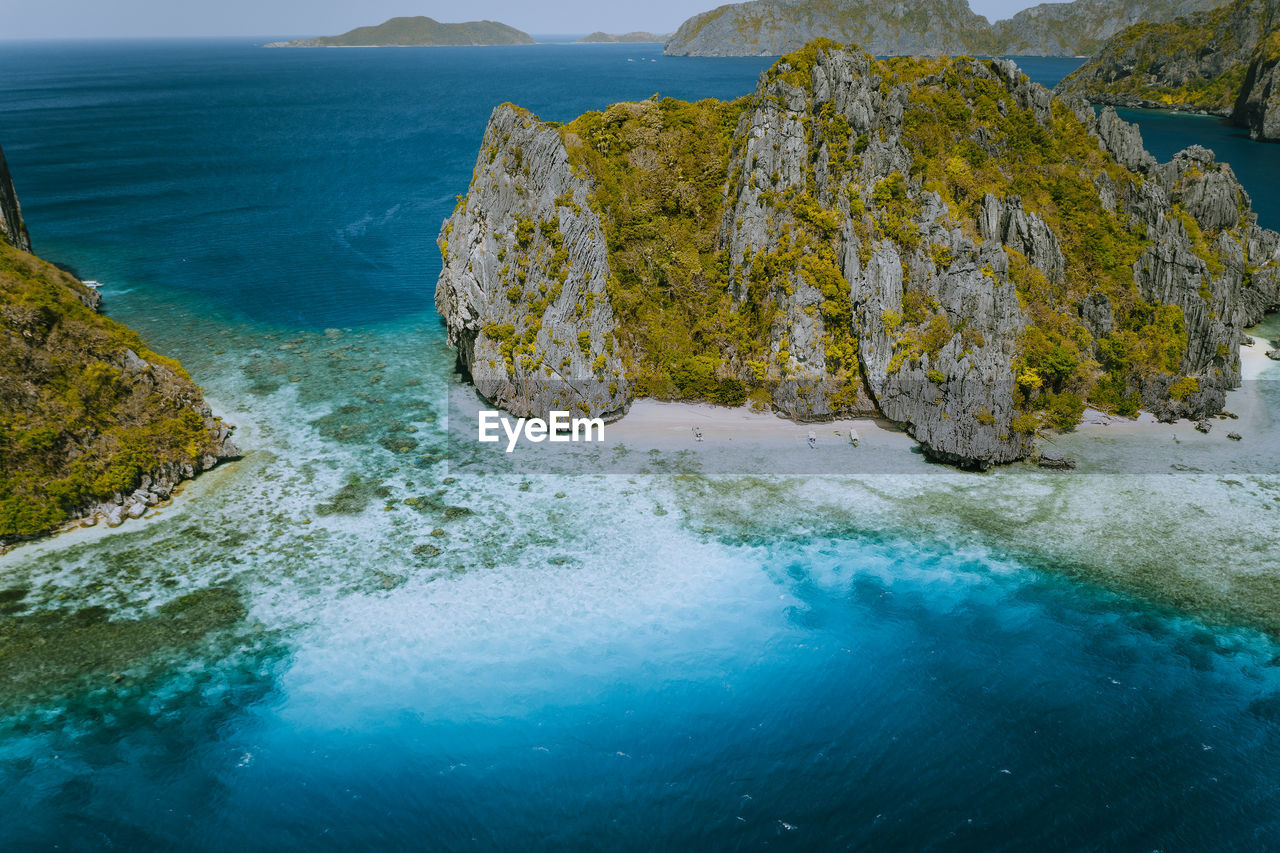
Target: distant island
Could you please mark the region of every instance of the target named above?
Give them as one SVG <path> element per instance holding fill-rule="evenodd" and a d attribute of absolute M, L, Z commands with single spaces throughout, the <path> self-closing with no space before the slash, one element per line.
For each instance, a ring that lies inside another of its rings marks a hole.
<path fill-rule="evenodd" d="M 537 43 L 527 33 L 501 23 L 486 20 L 461 23 L 442 23 L 426 16 L 392 18 L 379 25 L 359 27 L 341 35 L 268 43 L 266 47 L 360 47 L 525 45 Z"/>
<path fill-rule="evenodd" d="M 665 41 L 664 52 L 669 55 L 704 56 L 782 55 L 796 50 L 813 38 L 824 37 L 843 43 L 855 42 L 874 55 L 1010 55 L 1085 56 L 1094 54 L 1108 37 L 1127 27 L 1145 20 L 1167 21 L 1174 17 L 1212 8 L 1219 0 L 1078 0 L 1068 3 L 1046 3 L 1023 10 L 1011 18 L 993 23 L 973 11 L 966 0 L 923 0 L 908 4 L 886 4 L 865 0 L 756 0 L 717 7 L 689 18 Z"/>
<path fill-rule="evenodd" d="M 1126 29 L 1110 40 L 1095 57 L 1058 85 L 1058 91 L 1099 103 L 1142 108 L 1157 108 L 1201 112 L 1227 117 L 1235 124 L 1248 128 L 1256 140 L 1280 142 L 1280 0 L 1238 0 L 1219 8 L 1162 23 L 1142 23 Z"/>
<path fill-rule="evenodd" d="M 597 31 L 578 40 L 578 43 L 663 43 L 668 36 L 642 31 L 630 32 L 622 34 L 616 34 Z"/>

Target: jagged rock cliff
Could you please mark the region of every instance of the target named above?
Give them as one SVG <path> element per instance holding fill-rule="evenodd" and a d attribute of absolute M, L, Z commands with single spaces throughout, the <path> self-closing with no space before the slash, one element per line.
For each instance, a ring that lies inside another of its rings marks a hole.
<path fill-rule="evenodd" d="M 1255 139 L 1280 142 L 1280 84 L 1277 80 L 1277 67 L 1280 63 L 1280 0 L 1238 0 L 1225 6 L 1165 22 L 1142 23 L 1120 32 L 1105 44 L 1097 55 L 1058 85 L 1059 93 L 1100 103 L 1139 108 L 1160 108 L 1210 113 L 1230 118 L 1237 124 L 1249 128 Z"/>
<path fill-rule="evenodd" d="M 214 416 L 200 391 L 177 362 L 151 352 L 135 333 L 97 313 L 101 296 L 65 272 L 31 254 L 15 197 L 0 155 L 0 198 L 7 228 L 0 235 L 0 551 L 16 541 L 46 533 L 72 518 L 99 517 L 112 526 L 166 501 L 178 483 L 241 453 L 230 438 L 234 428 Z"/>
<path fill-rule="evenodd" d="M 1248 127 L 1253 138 L 1261 141 L 1280 142 L 1280 32 L 1274 31 L 1267 42 L 1256 51 L 1249 64 L 1232 113 L 1232 119 L 1238 124 Z"/>
<path fill-rule="evenodd" d="M 663 52 L 672 55 L 723 56 L 750 55 L 779 55 L 793 51 L 815 38 L 827 38 L 844 43 L 853 42 L 875 55 L 1023 55 L 1074 56 L 1092 54 L 1108 36 L 1141 20 L 1169 20 L 1176 16 L 1211 7 L 1216 0 L 1081 0 L 1068 3 L 1046 3 L 1027 9 L 993 25 L 972 11 L 966 0 L 932 0 L 928 3 L 886 4 L 855 0 L 753 0 L 719 7 L 689 18 L 668 38 Z"/>
<path fill-rule="evenodd" d="M 559 128 L 504 107 L 491 119 L 471 190 L 442 233 L 445 261 L 436 300 L 464 365 L 489 364 L 481 391 L 521 414 L 536 413 L 541 379 L 494 355 L 485 324 L 502 327 L 495 340 L 527 340 L 529 365 L 554 363 L 574 336 L 616 341 L 620 362 L 605 361 L 596 377 L 616 383 L 619 396 L 594 403 L 594 411 L 618 411 L 633 393 L 734 403 L 748 398 L 800 421 L 875 410 L 904 425 L 932 458 L 977 468 L 1027 455 L 1037 428 L 1070 428 L 1086 402 L 1126 414 L 1142 406 L 1168 419 L 1219 411 L 1225 391 L 1238 382 L 1242 330 L 1280 303 L 1280 236 L 1259 228 L 1231 169 L 1196 147 L 1161 165 L 1144 149 L 1137 130 L 1106 110 L 1098 117 L 1081 102 L 1063 102 L 1003 61 L 875 60 L 864 54 L 816 42 L 764 73 L 754 95 L 732 103 L 656 101 L 617 105 Z M 553 198 L 568 191 L 581 214 L 553 207 L 562 231 L 571 216 L 586 220 L 570 257 L 601 287 L 579 288 L 568 299 L 593 310 L 558 313 L 553 336 L 540 337 L 556 267 L 546 268 L 544 250 L 514 232 L 521 220 L 551 219 Z M 516 289 L 503 266 L 530 271 Z"/>
<path fill-rule="evenodd" d="M 30 252 L 31 247 L 28 233 L 22 218 L 20 205 L 2 149 L 0 149 L 0 238 L 21 250 Z"/>
<path fill-rule="evenodd" d="M 612 418 L 621 415 L 630 400 L 630 387 L 615 346 L 613 311 L 605 289 L 608 261 L 599 214 L 589 204 L 591 182 L 573 173 L 560 134 L 517 107 L 506 104 L 493 111 L 468 194 L 444 226 L 439 241 L 444 263 L 435 298 L 438 311 L 446 319 L 449 343 L 458 348 L 459 364 L 486 398 L 505 409 L 518 412 L 581 411 Z"/>

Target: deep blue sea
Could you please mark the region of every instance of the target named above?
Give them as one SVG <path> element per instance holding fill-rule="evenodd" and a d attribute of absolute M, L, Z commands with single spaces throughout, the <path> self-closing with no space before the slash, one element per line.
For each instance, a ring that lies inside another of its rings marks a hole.
<path fill-rule="evenodd" d="M 654 45 L 270 51 L 246 41 L 180 41 L 0 43 L 0 134 L 37 252 L 105 283 L 106 311 L 185 364 L 219 410 L 240 425 L 246 459 L 200 478 L 187 501 L 109 535 L 65 536 L 3 557 L 0 588 L 22 591 L 18 614 L 98 604 L 129 620 L 181 594 L 216 585 L 235 589 L 250 615 L 225 634 L 155 653 L 121 675 L 0 699 L 0 849 L 653 849 L 1264 850 L 1280 839 L 1280 647 L 1238 614 L 1176 608 L 1223 588 L 1243 604 L 1275 595 L 1265 581 L 1232 576 L 1275 569 L 1278 477 L 1071 478 L 1020 469 L 980 477 L 714 478 L 660 465 L 635 476 L 472 475 L 447 468 L 438 423 L 455 376 L 432 305 L 439 226 L 467 185 L 489 111 L 510 100 L 554 121 L 654 92 L 687 99 L 746 95 L 769 60 L 668 58 Z M 1198 142 L 1232 163 L 1266 225 L 1280 227 L 1280 152 L 1210 118 L 1132 113 L 1158 158 Z M 1073 61 L 1027 60 L 1023 68 L 1047 85 L 1072 70 Z M 401 499 L 430 493 L 430 510 Z"/>

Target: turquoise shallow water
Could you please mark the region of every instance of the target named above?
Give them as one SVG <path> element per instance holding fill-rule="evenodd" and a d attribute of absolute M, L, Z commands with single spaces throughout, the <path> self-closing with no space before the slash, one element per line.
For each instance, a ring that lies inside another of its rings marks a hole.
<path fill-rule="evenodd" d="M 184 362 L 241 431 L 248 458 L 195 486 L 195 498 L 106 537 L 17 551 L 0 562 L 0 587 L 23 591 L 13 615 L 100 604 L 118 621 L 153 612 L 160 602 L 216 585 L 235 590 L 248 614 L 206 638 L 161 649 L 114 678 L 89 670 L 85 683 L 7 690 L 0 720 L 0 810 L 0 847 L 344 848 L 835 848 L 839 847 L 1245 849 L 1264 848 L 1280 829 L 1280 651 L 1269 637 L 1223 619 L 1187 615 L 1137 594 L 1144 580 L 1181 583 L 1168 598 L 1234 586 L 1216 569 L 1274 566 L 1276 477 L 1062 480 L 1019 469 L 984 478 L 702 478 L 662 461 L 636 476 L 561 477 L 516 470 L 480 476 L 450 462 L 440 424 L 453 364 L 429 301 L 439 264 L 433 237 L 467 182 L 488 110 L 509 99 L 554 120 L 654 91 L 690 98 L 746 94 L 767 60 L 672 60 L 651 46 L 375 51 L 265 51 L 244 42 L 6 44 L 0 52 L 0 131 L 38 251 L 107 283 L 108 311 Z M 1153 152 L 1199 140 L 1225 151 L 1273 226 L 1275 153 L 1207 119 L 1151 118 Z M 1027 67 L 1047 83 L 1070 67 L 1050 62 Z"/>

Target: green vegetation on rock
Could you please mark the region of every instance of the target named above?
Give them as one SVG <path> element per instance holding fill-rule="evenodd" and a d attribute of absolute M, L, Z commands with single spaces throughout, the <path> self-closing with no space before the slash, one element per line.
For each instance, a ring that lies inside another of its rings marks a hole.
<path fill-rule="evenodd" d="M 735 380 L 722 392 L 714 379 L 729 355 L 757 356 L 765 317 L 736 311 L 727 286 L 727 260 L 716 244 L 723 211 L 723 196 L 734 131 L 748 100 L 688 103 L 668 98 L 611 106 L 607 111 L 587 113 L 560 129 L 572 164 L 595 181 L 594 205 L 602 214 L 612 274 L 606 282 L 620 330 L 628 372 L 644 396 L 710 398 L 741 397 Z"/>
<path fill-rule="evenodd" d="M 137 489 L 142 476 L 165 466 L 200 468 L 204 456 L 222 457 L 217 425 L 208 420 L 199 389 L 177 362 L 150 351 L 133 331 L 95 312 L 96 295 L 73 277 L 38 258 L 0 242 L 0 543 L 50 531 L 88 504 Z"/>
<path fill-rule="evenodd" d="M 535 411 L 518 389 L 541 322 L 545 291 L 564 282 L 544 260 L 561 238 L 542 212 L 552 196 L 578 257 L 600 286 L 577 292 L 552 341 L 568 363 L 605 340 L 621 345 L 618 367 L 595 358 L 594 372 L 634 395 L 765 405 L 805 421 L 874 410 L 907 425 L 934 458 L 977 467 L 1026 455 L 1030 435 L 1043 426 L 1069 430 L 1080 419 L 1086 402 L 1126 415 L 1142 406 L 1169 418 L 1214 412 L 1240 373 L 1234 341 L 1277 297 L 1276 234 L 1257 229 L 1242 189 L 1209 151 L 1193 148 L 1158 166 L 1131 125 L 1053 96 L 1003 60 L 890 58 L 883 61 L 819 40 L 775 62 L 748 99 L 691 103 L 657 97 L 586 114 L 561 127 L 504 106 L 491 121 L 470 193 L 441 235 L 446 261 L 436 299 L 463 364 L 474 364 L 480 351 L 502 355 L 513 390 L 506 399 Z M 471 247 L 458 252 L 446 239 L 455 224 L 473 234 Z M 520 157 L 511 156 L 516 132 L 525 140 Z M 482 326 L 478 345 L 465 324 Z"/>
<path fill-rule="evenodd" d="M 666 40 L 665 53 L 676 55 L 724 56 L 788 54 L 817 38 L 856 43 L 875 55 L 1029 55 L 1078 56 L 1092 54 L 1110 36 L 1135 20 L 1165 21 L 1182 14 L 1210 8 L 1216 0 L 1075 0 L 1071 2 L 1037 4 L 995 24 L 974 13 L 967 0 L 924 0 L 912 3 L 887 4 L 860 0 L 752 0 L 718 6 L 689 18 Z"/>
<path fill-rule="evenodd" d="M 1275 0 L 1236 0 L 1228 5 L 1171 20 L 1158 19 L 1140 22 L 1120 32 L 1101 47 L 1098 54 L 1059 84 L 1058 91 L 1093 101 L 1131 107 L 1163 108 L 1211 113 L 1230 117 L 1237 123 L 1260 132 L 1265 106 L 1255 120 L 1244 107 L 1255 87 L 1265 87 L 1268 74 L 1280 59 L 1280 3 Z M 1280 104 L 1272 103 L 1273 121 L 1280 124 Z M 1255 136 L 1273 138 L 1270 134 L 1255 132 Z"/>

